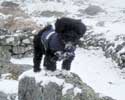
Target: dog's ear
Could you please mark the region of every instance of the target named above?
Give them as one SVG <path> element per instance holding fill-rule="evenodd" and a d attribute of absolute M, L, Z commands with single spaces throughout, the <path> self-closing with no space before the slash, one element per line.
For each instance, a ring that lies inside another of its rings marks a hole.
<path fill-rule="evenodd" d="M 58 17 L 56 21 L 59 21 L 59 19 Z"/>
<path fill-rule="evenodd" d="M 64 25 L 62 20 L 58 18 L 57 19 L 55 23 L 55 31 L 58 33 L 63 33 L 64 29 Z"/>

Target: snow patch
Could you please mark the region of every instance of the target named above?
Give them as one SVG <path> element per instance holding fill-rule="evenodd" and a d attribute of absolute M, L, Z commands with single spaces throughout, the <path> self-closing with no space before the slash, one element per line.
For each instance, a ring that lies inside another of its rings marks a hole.
<path fill-rule="evenodd" d="M 87 83 L 90 86 L 97 92 L 102 94 L 106 96 L 110 96 L 118 100 L 124 100 L 125 96 L 124 94 L 125 84 L 125 80 L 123 74 L 121 74 L 121 70 L 118 69 L 116 63 L 115 63 L 110 59 L 105 58 L 104 54 L 102 50 L 86 50 L 81 48 L 77 48 L 75 54 L 76 52 L 76 56 L 71 66 L 71 72 L 73 72 L 77 74 L 82 78 L 83 82 Z M 27 73 L 26 75 L 33 77 L 34 77 L 35 75 L 38 82 L 40 77 L 41 79 L 44 75 L 44 79 L 46 74 L 50 75 L 46 78 L 48 78 L 52 76 L 52 73 L 48 72 L 47 74 L 46 72 L 42 70 L 43 71 L 39 73 L 35 73 L 31 70 L 25 73 Z M 24 64 L 28 64 L 26 63 L 32 64 L 32 58 L 27 58 L 18 60 L 17 59 L 13 60 L 13 63 L 19 64 L 18 63 Z M 59 82 L 59 85 L 63 84 L 64 86 L 65 84 L 64 80 L 58 80 L 57 78 L 56 82 Z M 57 63 L 57 68 L 60 69 L 61 67 L 61 62 Z M 45 83 L 42 84 L 44 84 L 48 83 L 48 81 L 50 80 L 46 79 L 45 80 Z M 55 77 L 50 78 L 53 80 L 55 80 Z M 67 92 L 63 92 L 64 94 Z M 43 67 L 42 65 L 41 67 Z M 38 76 L 38 80 L 37 78 Z"/>
<path fill-rule="evenodd" d="M 25 72 L 19 77 L 19 81 L 20 80 L 26 77 L 31 77 L 35 78 L 36 82 L 37 83 L 42 82 L 41 85 L 45 86 L 46 85 L 50 82 L 52 82 L 57 83 L 60 87 L 64 82 L 64 80 L 62 79 L 60 79 L 53 75 L 52 77 L 52 73 L 55 73 L 50 71 L 48 72 L 44 70 L 41 71 L 37 73 L 33 72 L 33 69 L 30 70 Z"/>
<path fill-rule="evenodd" d="M 71 68 L 73 73 L 74 72 L 78 74 L 82 79 L 83 81 L 93 88 L 96 92 L 104 94 L 105 96 L 109 96 L 114 98 L 115 99 L 120 100 L 124 100 L 125 96 L 124 93 L 125 85 L 125 81 L 121 75 L 121 71 L 115 67 L 117 67 L 117 65 L 110 59 L 105 58 L 105 57 L 102 50 L 91 50 L 77 49 L 76 53 L 76 57 L 74 61 L 73 60 L 72 68 Z"/>
<path fill-rule="evenodd" d="M 80 88 L 76 87 L 75 86 L 74 91 L 75 97 L 78 93 L 82 93 L 82 90 Z"/>
<path fill-rule="evenodd" d="M 4 79 L 0 79 L 0 91 L 1 91 L 7 94 L 18 93 L 18 81 L 14 80 L 4 80 L 6 79 L 2 80 Z"/>
<path fill-rule="evenodd" d="M 67 92 L 68 90 L 73 88 L 73 85 L 68 83 L 64 84 L 62 92 L 63 95 L 67 94 Z"/>
<path fill-rule="evenodd" d="M 10 62 L 14 64 L 26 64 L 33 65 L 32 59 L 34 59 L 30 57 L 28 58 L 23 58 L 19 59 L 13 58 L 10 59 Z"/>

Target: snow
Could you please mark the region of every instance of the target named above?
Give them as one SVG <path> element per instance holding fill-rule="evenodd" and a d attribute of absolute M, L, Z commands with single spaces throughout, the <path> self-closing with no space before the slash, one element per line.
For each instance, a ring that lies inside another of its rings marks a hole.
<path fill-rule="evenodd" d="M 97 4 L 102 5 L 113 8 L 113 7 L 124 8 L 125 7 L 124 3 L 125 5 L 125 0 L 112 0 L 114 1 L 110 0 L 111 1 L 107 0 L 89 0 L 89 2 Z"/>
<path fill-rule="evenodd" d="M 68 83 L 66 83 L 66 85 L 65 83 L 63 87 L 62 94 L 64 95 L 68 92 L 66 91 L 73 88 L 73 85 Z"/>
<path fill-rule="evenodd" d="M 121 34 L 121 35 L 125 35 L 125 27 L 124 29 L 125 23 L 120 22 L 118 23 L 106 23 L 105 27 L 97 27 L 99 26 L 94 27 L 94 31 L 96 34 L 103 33 L 104 33 L 104 38 L 105 38 L 110 41 L 113 41 L 113 43 L 116 37 L 117 36 Z"/>
<path fill-rule="evenodd" d="M 75 86 L 74 93 L 76 96 L 78 93 L 82 93 L 82 90 L 80 88 L 76 87 Z"/>
<path fill-rule="evenodd" d="M 45 25 L 51 22 L 53 25 L 56 18 L 55 16 L 50 17 L 46 17 L 36 16 L 43 11 L 48 11 L 46 10 L 52 11 L 56 11 L 68 13 L 69 14 L 65 16 L 69 16 L 75 18 L 80 18 L 87 26 L 91 26 L 92 28 L 93 33 L 91 34 L 98 34 L 103 33 L 103 37 L 112 42 L 115 42 L 115 44 L 120 44 L 122 40 L 116 41 L 115 40 L 116 36 L 119 35 L 125 35 L 125 27 L 124 29 L 125 23 L 125 13 L 122 12 L 122 10 L 125 10 L 125 0 L 87 0 L 85 4 L 75 5 L 73 2 L 77 0 L 60 0 L 64 2 L 57 3 L 56 0 L 54 1 L 56 2 L 49 2 L 45 0 L 5 0 L 8 1 L 14 1 L 20 4 L 21 8 L 25 10 L 28 14 L 30 14 L 33 21 L 37 22 L 38 25 Z M 125 100 L 124 89 L 125 91 L 125 84 L 124 73 L 123 73 L 117 68 L 118 66 L 110 59 L 105 58 L 102 51 L 100 50 L 87 50 L 78 48 L 76 52 L 76 57 L 72 64 L 71 71 L 72 72 L 76 73 L 82 78 L 83 82 L 87 83 L 89 85 L 97 92 L 102 94 L 103 95 L 110 96 L 118 100 Z M 94 4 L 99 6 L 106 10 L 106 13 L 99 14 L 95 16 L 81 15 L 83 16 L 77 16 L 78 13 L 79 15 L 79 9 L 84 9 L 88 6 L 87 3 L 90 5 L 90 4 Z M 5 80 L 1 79 L 0 82 L 0 91 L 2 91 L 6 93 L 17 93 L 18 81 L 10 80 Z M 46 82 L 41 84 L 46 84 L 50 81 L 49 77 L 44 77 L 45 72 L 43 71 L 38 74 L 33 73 L 32 69 L 26 73 L 23 74 L 20 78 L 28 75 L 28 76 L 32 77 L 35 76 L 36 81 L 39 82 L 41 78 Z M 33 65 L 32 58 L 28 58 L 16 59 L 12 58 L 11 61 L 12 62 L 16 64 L 26 64 Z M 51 77 L 51 81 L 52 80 L 58 83 L 59 85 L 63 83 L 64 80 L 59 80 L 55 78 L 57 77 L 52 77 L 50 72 L 48 72 Z M 72 88 L 73 87 L 69 84 L 65 84 L 65 88 L 63 91 L 64 95 L 65 94 L 67 89 Z M 97 27 L 97 23 L 101 21 L 104 21 L 104 27 L 98 26 Z M 0 13 L 0 19 L 5 19 L 9 17 L 9 16 L 10 15 L 6 16 Z M 80 88 L 77 88 L 73 91 L 77 91 L 76 94 L 80 92 Z M 58 69 L 61 69 L 61 62 L 59 62 L 58 65 Z M 125 48 L 124 48 L 119 52 L 124 52 Z M 0 0 L 0 4 L 2 1 L 6 1 L 4 0 Z M 24 3 L 21 2 L 24 1 Z"/>
<path fill-rule="evenodd" d="M 72 71 L 76 73 L 82 78 L 83 82 L 84 82 L 91 86 L 97 92 L 101 93 L 105 95 L 110 96 L 118 100 L 124 100 L 125 98 L 124 92 L 125 86 L 125 81 L 121 75 L 120 77 L 120 70 L 114 67 L 117 67 L 116 64 L 111 61 L 111 59 L 107 59 L 103 56 L 103 52 L 100 50 L 90 50 L 90 51 L 82 49 L 78 49 L 77 52 L 76 57 L 72 65 Z M 81 55 L 82 53 L 82 57 Z"/>
<path fill-rule="evenodd" d="M 0 79 L 0 91 L 1 91 L 7 94 L 18 93 L 18 81 L 14 80 L 10 80 Z"/>
<path fill-rule="evenodd" d="M 19 80 L 23 79 L 25 77 L 31 77 L 35 78 L 36 83 L 38 83 L 42 81 L 41 85 L 44 86 L 48 84 L 49 82 L 53 82 L 58 84 L 60 87 L 64 82 L 64 80 L 62 79 L 56 78 L 58 77 L 51 75 L 54 74 L 50 71 L 48 71 L 42 70 L 42 71 L 38 73 L 34 73 L 33 70 L 34 69 L 27 71 L 22 74 L 19 78 Z M 59 74 L 57 73 L 55 72 L 55 74 Z"/>
<path fill-rule="evenodd" d="M 28 3 L 30 2 L 28 1 L 29 2 L 24 2 L 24 4 L 22 4 L 22 9 L 26 10 L 27 12 L 27 13 L 31 14 L 35 13 L 33 14 L 37 13 L 37 14 L 43 11 L 49 11 L 47 10 L 52 11 L 66 12 L 68 8 L 68 12 L 69 11 L 73 13 L 76 13 L 78 8 L 77 6 L 71 4 L 71 2 L 68 3 L 68 2 L 64 4 L 65 3 L 60 2 L 62 3 L 52 2 L 54 1 L 50 2 L 52 1 L 46 2 L 44 2 L 44 3 L 40 1 L 36 1 Z M 58 8 L 60 9 L 57 9 Z"/>
<path fill-rule="evenodd" d="M 11 57 L 10 62 L 14 63 L 15 64 L 24 64 L 33 65 L 32 59 L 33 61 L 33 59 L 29 57 L 29 58 L 16 59 L 12 58 Z"/>
<path fill-rule="evenodd" d="M 73 72 L 77 74 L 82 78 L 83 82 L 87 83 L 90 86 L 97 92 L 102 94 L 106 96 L 110 96 L 118 100 L 124 100 L 125 98 L 124 92 L 125 88 L 125 79 L 122 78 L 125 77 L 121 75 L 121 71 L 117 68 L 116 64 L 110 59 L 105 58 L 105 57 L 103 54 L 102 50 L 87 50 L 80 48 L 79 47 L 76 51 L 76 57 L 72 63 L 71 72 Z M 38 81 L 41 79 L 45 80 L 43 84 L 46 84 L 50 81 L 48 80 L 53 80 L 58 83 L 61 84 L 62 84 L 63 80 L 59 80 L 54 77 L 49 77 L 47 78 L 42 76 L 46 73 L 43 71 L 42 70 L 41 74 L 36 74 L 36 80 Z M 26 60 L 27 59 L 28 62 L 32 62 L 32 58 L 23 58 L 25 59 L 18 60 L 22 63 L 20 64 L 25 64 Z M 35 75 L 34 74 L 32 70 L 28 71 L 30 72 L 26 72 L 26 76 L 27 75 L 30 76 L 31 74 L 31 77 Z M 63 91 L 64 95 L 66 91 L 68 89 L 65 89 L 71 87 L 69 84 Z M 58 69 L 61 69 L 61 62 L 59 62 L 57 66 L 58 66 Z M 19 63 L 14 61 L 17 59 L 12 59 L 14 60 L 10 60 L 14 63 Z M 75 93 L 78 94 L 76 93 L 81 91 L 78 89 L 75 90 L 79 90 Z M 23 75 L 24 77 L 25 75 L 25 74 Z M 51 78 L 53 79 L 48 79 Z"/>
<path fill-rule="evenodd" d="M 41 72 L 35 73 L 34 74 L 33 69 L 30 70 L 25 72 L 21 75 L 20 74 L 19 80 L 20 80 L 26 77 L 30 77 L 35 78 L 36 83 L 41 83 L 42 86 L 48 85 L 50 82 L 54 82 L 54 83 L 58 84 L 58 85 L 63 87 L 62 92 L 63 96 L 64 95 L 69 91 L 67 90 L 74 89 L 74 94 L 77 95 L 79 93 L 81 93 L 81 89 L 77 88 L 79 87 L 74 87 L 72 84 L 68 83 L 67 83 L 62 79 L 56 77 L 56 75 L 60 75 L 60 73 L 61 73 L 65 74 L 63 75 L 68 74 L 70 75 L 70 73 L 66 72 L 68 73 L 65 73 L 65 70 L 59 71 L 61 70 L 58 70 L 54 72 L 43 70 Z"/>

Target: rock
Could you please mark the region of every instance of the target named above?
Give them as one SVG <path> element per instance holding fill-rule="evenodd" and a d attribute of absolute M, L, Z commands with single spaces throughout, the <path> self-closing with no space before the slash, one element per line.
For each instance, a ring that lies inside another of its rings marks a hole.
<path fill-rule="evenodd" d="M 25 65 L 13 64 L 9 62 L 1 62 L 0 65 L 0 74 L 10 73 L 9 77 L 8 75 L 7 78 L 12 79 L 13 79 L 17 80 L 19 76 L 20 75 L 27 70 L 31 69 L 33 67 L 29 65 Z"/>
<path fill-rule="evenodd" d="M 125 13 L 125 9 L 124 8 L 123 13 Z"/>
<path fill-rule="evenodd" d="M 22 42 L 25 44 L 30 44 L 32 42 L 28 39 L 24 39 Z"/>
<path fill-rule="evenodd" d="M 91 5 L 85 9 L 85 13 L 92 16 L 96 15 L 101 12 L 106 12 L 100 7 L 95 5 Z"/>
<path fill-rule="evenodd" d="M 115 100 L 110 97 L 106 96 L 104 96 L 106 97 L 102 97 L 101 100 Z"/>
<path fill-rule="evenodd" d="M 13 8 L 16 7 L 20 6 L 19 5 L 13 2 L 9 1 L 5 1 L 3 2 L 2 2 L 1 6 Z"/>
<path fill-rule="evenodd" d="M 2 92 L 0 92 L 0 100 L 16 100 L 17 96 L 17 94 L 6 94 Z"/>
<path fill-rule="evenodd" d="M 95 25 L 102 27 L 106 26 L 105 25 L 105 22 L 104 21 L 100 21 Z"/>
<path fill-rule="evenodd" d="M 10 32 L 6 29 L 2 29 L 1 27 L 0 32 L 0 46 L 1 44 L 0 49 L 0 61 L 3 60 L 1 61 L 6 60 L 10 60 L 10 58 L 11 56 L 17 58 L 27 57 L 31 56 L 33 51 L 32 48 L 33 50 L 32 44 L 33 46 L 33 39 L 34 35 L 32 33 L 32 29 L 25 29 L 20 31 L 14 32 Z"/>
<path fill-rule="evenodd" d="M 94 31 L 90 31 L 90 33 L 86 34 L 84 36 L 82 40 L 81 40 L 82 42 L 80 43 L 80 47 L 87 49 L 91 49 L 93 48 L 97 49 L 100 48 L 104 51 L 104 55 L 106 58 L 110 58 L 114 61 L 116 62 L 116 63 L 119 67 L 121 69 L 125 68 L 125 35 L 121 35 L 115 36 L 117 37 L 113 40 L 115 41 L 110 41 L 105 38 L 104 38 L 103 34 L 98 34 L 92 35 L 91 32 L 93 32 Z"/>
<path fill-rule="evenodd" d="M 9 2 L 3 2 L 2 5 L 4 5 L 0 7 L 0 13 L 4 14 L 5 16 L 9 16 L 7 15 L 11 16 L 8 18 L 13 18 L 11 19 L 18 17 L 25 17 L 25 18 L 29 16 L 22 10 L 18 7 L 18 4 L 14 3 L 10 1 L 11 2 L 7 1 Z M 6 21 L 8 21 L 7 19 Z"/>
<path fill-rule="evenodd" d="M 18 54 L 22 54 L 26 52 L 27 51 L 32 49 L 30 45 L 29 47 L 27 46 L 28 47 L 24 46 L 17 46 L 13 47 L 13 52 L 18 55 Z"/>
<path fill-rule="evenodd" d="M 5 28 L 11 30 L 13 32 L 17 31 L 18 30 L 23 30 L 21 31 L 29 29 L 32 30 L 39 30 L 40 28 L 35 21 L 34 21 L 30 18 L 25 15 L 27 14 L 22 15 L 21 14 L 21 12 L 17 12 L 19 13 L 15 12 L 17 15 L 17 16 L 22 16 L 17 18 L 13 17 L 13 16 L 7 19 L 5 24 L 4 25 Z M 14 11 L 12 12 L 14 13 Z M 23 14 L 23 11 L 22 13 Z"/>
<path fill-rule="evenodd" d="M 0 100 L 7 100 L 7 95 L 2 92 L 0 92 Z"/>
<path fill-rule="evenodd" d="M 39 15 L 46 17 L 50 17 L 54 16 L 59 17 L 63 16 L 65 14 L 63 12 L 53 11 L 44 11 Z"/>
<path fill-rule="evenodd" d="M 9 46 L 0 46 L 0 62 L 3 61 L 9 61 L 11 57 L 11 53 L 8 51 L 12 48 Z"/>
<path fill-rule="evenodd" d="M 3 15 L 1 16 L 3 17 L 0 16 L 0 23 L 1 21 L 0 26 L 1 28 L 5 28 L 11 31 L 15 31 L 20 29 L 21 30 L 29 28 L 33 30 L 35 27 L 35 29 L 39 29 L 39 27 L 36 22 L 31 19 L 33 18 L 29 18 L 31 17 L 26 13 L 24 12 L 26 11 L 22 10 L 20 6 L 18 6 L 20 5 L 16 3 L 11 1 L 4 1 L 1 3 L 0 10 L 0 15 Z"/>
<path fill-rule="evenodd" d="M 63 71 L 59 71 L 51 72 L 42 70 L 41 72 L 37 73 L 35 73 L 31 70 L 25 72 L 20 76 L 19 80 L 18 95 L 18 100 L 105 100 L 99 97 L 94 91 L 93 89 L 86 84 L 82 82 L 82 81 L 79 77 L 79 76 L 73 73 L 63 73 Z"/>
<path fill-rule="evenodd" d="M 0 36 L 3 35 L 11 35 L 12 33 L 8 30 L 4 28 L 0 28 Z"/>

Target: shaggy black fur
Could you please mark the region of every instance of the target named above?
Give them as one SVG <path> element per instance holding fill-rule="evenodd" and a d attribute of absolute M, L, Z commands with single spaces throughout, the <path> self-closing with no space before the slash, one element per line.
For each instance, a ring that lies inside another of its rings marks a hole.
<path fill-rule="evenodd" d="M 86 26 L 79 20 L 72 19 L 70 18 L 64 18 L 66 17 L 58 19 L 57 18 L 55 25 L 55 31 L 58 35 L 58 37 L 61 42 L 61 43 L 65 49 L 65 47 L 66 43 L 70 42 L 74 45 L 76 45 L 78 41 L 83 35 L 86 31 Z M 34 55 L 33 62 L 34 64 L 33 69 L 34 67 L 34 72 L 37 72 L 41 70 L 40 67 L 41 60 L 43 55 L 45 55 L 44 62 L 44 67 L 48 70 L 55 71 L 56 69 L 56 62 L 58 61 L 58 57 L 56 55 L 55 57 L 55 52 L 58 52 L 54 50 L 52 50 L 48 47 L 47 51 L 46 49 L 45 51 L 44 45 L 41 41 L 41 37 L 42 33 L 50 29 L 51 27 L 51 25 L 50 25 L 46 27 L 37 34 L 34 38 Z M 75 56 L 72 56 L 68 57 L 68 59 L 64 59 L 62 65 L 62 69 L 69 70 L 70 70 L 71 62 L 73 61 L 74 57 Z M 64 50 L 63 52 L 65 52 Z"/>

